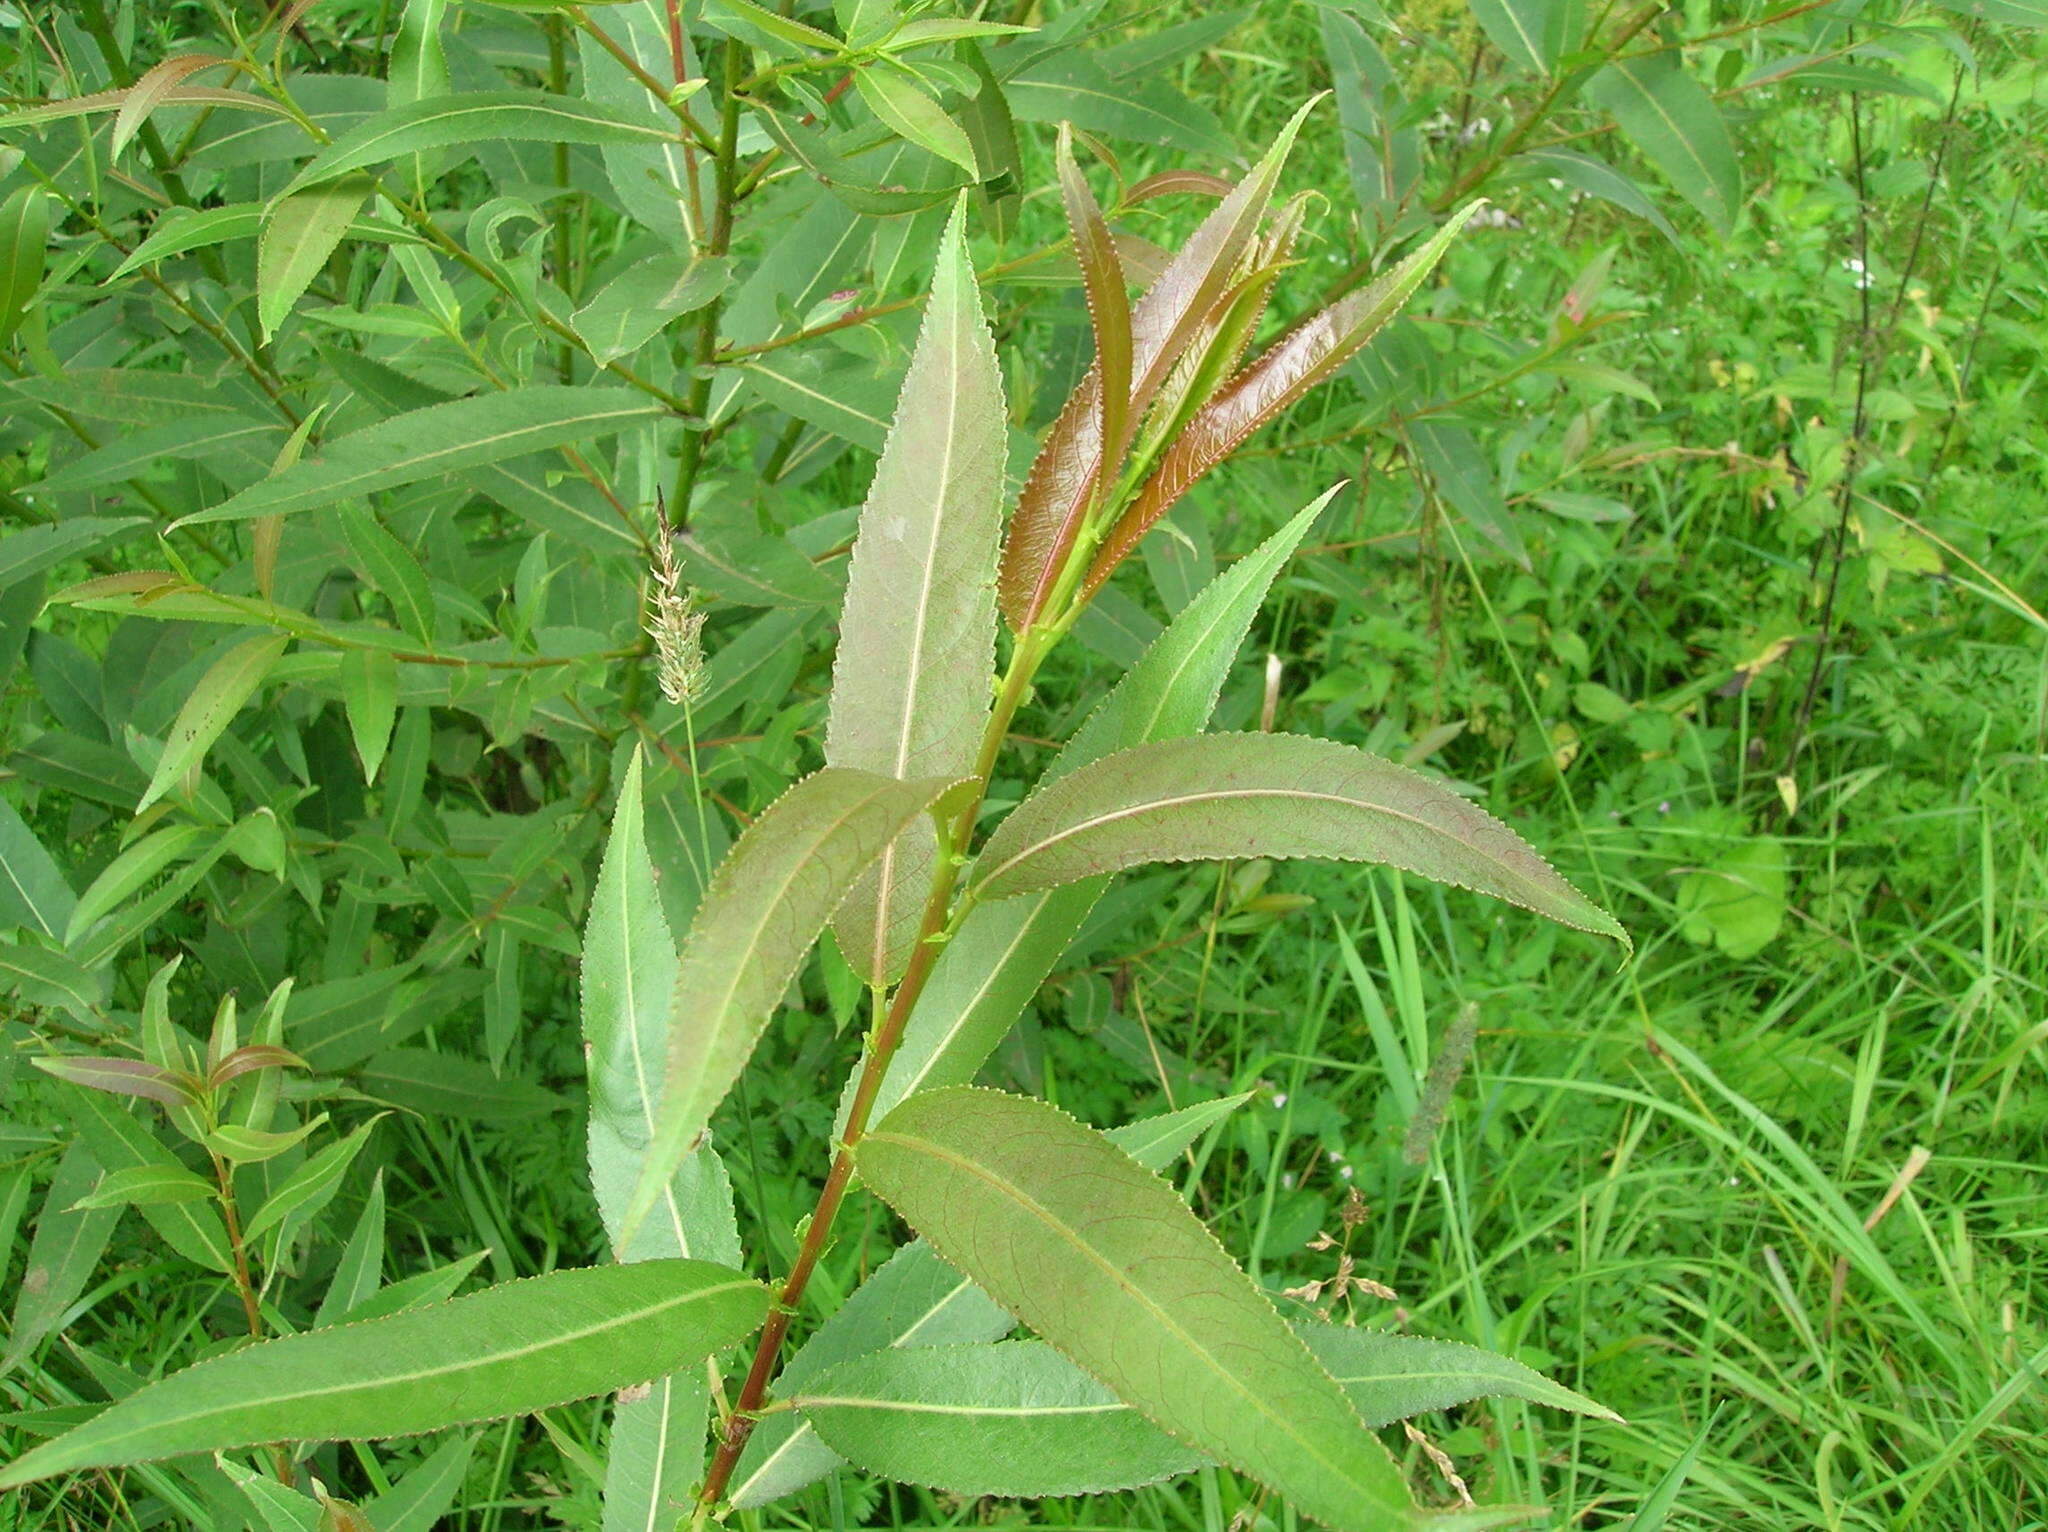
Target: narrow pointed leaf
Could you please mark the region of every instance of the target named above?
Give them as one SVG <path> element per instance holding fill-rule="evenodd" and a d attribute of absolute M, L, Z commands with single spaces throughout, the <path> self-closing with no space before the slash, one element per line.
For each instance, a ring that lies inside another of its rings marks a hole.
<path fill-rule="evenodd" d="M 972 179 L 980 180 L 980 172 L 970 140 L 964 129 L 908 76 L 880 63 L 855 71 L 854 82 L 862 99 L 881 122 L 902 138 L 963 169 Z"/>
<path fill-rule="evenodd" d="M 842 613 L 826 739 L 826 761 L 900 779 L 965 776 L 973 770 L 990 704 L 989 683 L 997 625 L 991 581 L 1000 535 L 1006 431 L 1001 377 L 965 243 L 965 201 L 957 205 L 941 241 L 930 299 L 892 428 L 859 522 Z M 907 964 L 930 882 L 935 843 L 930 828 L 917 824 L 887 849 L 834 918 L 841 946 L 856 971 L 872 985 L 893 982 Z"/>
<path fill-rule="evenodd" d="M 882 1350 L 831 1368 L 794 1395 L 793 1402 L 827 1445 L 864 1471 L 967 1495 L 1038 1497 L 1089 1494 L 1155 1483 L 1202 1465 L 1204 1455 L 1160 1430 L 1043 1341 Z"/>
<path fill-rule="evenodd" d="M 216 1194 L 213 1186 L 181 1166 L 170 1164 L 134 1166 L 108 1173 L 94 1190 L 73 1205 L 76 1210 L 123 1207 L 132 1204 L 151 1207 L 187 1204 L 205 1200 Z"/>
<path fill-rule="evenodd" d="M 1128 419 L 1140 417 L 1237 274 L 1239 262 L 1267 209 L 1288 151 L 1309 106 L 1287 124 L 1271 149 L 1199 227 L 1131 312 L 1133 389 Z M 1005 617 L 1019 633 L 1037 621 L 1075 544 L 1092 501 L 1096 479 L 1120 465 L 1104 465 L 1098 399 L 1101 372 L 1091 369 L 1047 434 L 1022 491 L 1003 552 L 998 597 Z"/>
<path fill-rule="evenodd" d="M 680 1260 L 560 1271 L 383 1319 L 305 1332 L 214 1358 L 146 1386 L 71 1431 L 0 1468 L 0 1488 L 62 1473 L 279 1441 L 366 1439 L 411 1434 L 558 1406 L 700 1360 L 745 1336 L 765 1315 L 769 1295 L 760 1285 L 726 1267 Z"/>
<path fill-rule="evenodd" d="M 1611 64 L 1593 77 L 1585 87 L 1588 98 L 1613 115 L 1626 135 L 1722 236 L 1730 231 L 1742 197 L 1740 164 L 1725 121 L 1708 91 L 1687 70 L 1678 52 L 1656 53 Z"/>
<path fill-rule="evenodd" d="M 1040 789 L 1009 816 L 988 841 L 974 872 L 982 897 L 1000 899 L 1152 862 L 1298 856 L 1379 862 L 1516 903 L 1569 926 L 1627 941 L 1619 924 L 1559 876 L 1537 852 L 1499 820 L 1422 775 L 1345 744 L 1293 735 L 1233 734 L 1164 741 L 1114 754 Z"/>
<path fill-rule="evenodd" d="M 33 1230 L 26 1259 L 17 1287 L 5 1349 L 0 1355 L 0 1373 L 8 1372 L 61 1323 L 67 1310 L 85 1288 L 120 1216 L 118 1208 L 74 1210 L 79 1199 L 88 1194 L 99 1178 L 102 1169 L 85 1147 L 75 1144 L 60 1159 Z"/>
<path fill-rule="evenodd" d="M 620 1243 L 627 1245 L 738 1076 L 806 954 L 855 880 L 949 786 L 945 780 L 900 781 L 830 765 L 794 786 L 759 816 L 734 844 L 707 889 L 683 948 L 669 1007 L 667 1063 L 655 1130 L 621 1225 Z"/>
<path fill-rule="evenodd" d="M 1096 434 L 1113 463 L 1121 454 L 1130 406 L 1133 359 L 1129 297 L 1122 263 L 1111 232 L 1073 155 L 1071 130 L 1063 124 L 1057 144 L 1057 169 L 1071 238 L 1080 270 L 1095 340 L 1098 412 Z"/>
<path fill-rule="evenodd" d="M 650 119 L 637 119 L 589 101 L 529 91 L 463 93 L 415 101 L 380 112 L 341 135 L 313 158 L 283 191 L 286 197 L 315 184 L 416 151 L 496 140 L 595 145 L 654 144 L 675 139 L 673 128 Z"/>
<path fill-rule="evenodd" d="M 1090 1493 L 1144 1484 L 1198 1467 L 1210 1459 L 1161 1431 L 1053 1349 L 1037 1341 L 1007 1341 L 874 1351 L 832 1366 L 793 1391 L 790 1399 L 828 1447 L 866 1471 L 969 1495 L 1050 1496 Z M 1292 1327 L 1347 1393 L 1367 1426 L 1381 1426 L 1483 1397 L 1510 1397 L 1608 1420 L 1619 1420 L 1611 1412 L 1512 1359 L 1463 1344 L 1359 1329 L 1320 1321 L 1297 1321 Z"/>
<path fill-rule="evenodd" d="M 1272 1486 L 1306 1514 L 1342 1532 L 1377 1532 L 1414 1521 L 1416 1505 L 1395 1464 L 1328 1375 L 1167 1182 L 1142 1167 L 1102 1135 L 1043 1103 L 971 1087 L 915 1095 L 892 1112 L 858 1147 L 862 1178 L 946 1256 L 1063 1353 L 1176 1438 Z"/>
<path fill-rule="evenodd" d="M 82 1140 L 91 1150 L 94 1158 L 111 1176 L 129 1172 L 184 1173 L 184 1167 L 150 1127 L 148 1109 L 133 1113 L 122 1103 L 94 1090 L 76 1099 L 75 1120 Z M 189 1203 L 150 1204 L 142 1208 L 145 1219 L 175 1252 L 198 1265 L 226 1275 L 233 1270 L 232 1249 L 220 1211 L 196 1200 Z"/>
<path fill-rule="evenodd" d="M 397 663 L 391 652 L 373 647 L 349 652 L 342 658 L 340 678 L 344 710 L 364 773 L 365 783 L 374 783 L 391 739 L 397 712 Z"/>
<path fill-rule="evenodd" d="M 207 509 L 183 518 L 176 526 L 324 509 L 347 499 L 626 430 L 657 418 L 662 408 L 636 392 L 599 386 L 538 384 L 498 393 L 449 401 L 393 416 L 331 441 L 290 468 Z"/>
<path fill-rule="evenodd" d="M 22 185 L 0 207 L 0 343 L 6 342 L 20 325 L 40 289 L 50 249 L 48 239 L 50 195 L 40 185 Z"/>
<path fill-rule="evenodd" d="M 1450 218 L 1426 244 L 1368 286 L 1304 322 L 1250 364 L 1193 415 L 1095 555 L 1083 584 L 1084 594 L 1095 591 L 1175 502 L 1271 419 L 1330 376 L 1365 345 L 1414 295 L 1481 204 L 1474 202 Z"/>
<path fill-rule="evenodd" d="M 887 1348 L 934 1348 L 1000 1340 L 1015 1326 L 1011 1315 L 956 1269 L 946 1264 L 926 1241 L 918 1240 L 900 1249 L 823 1322 L 779 1374 L 773 1387 L 778 1398 L 800 1393 L 816 1375 L 843 1362 Z M 832 1470 L 842 1461 L 800 1414 L 779 1413 L 764 1417 L 751 1438 L 728 1491 L 733 1504 L 743 1509 L 764 1505 L 804 1487 Z M 1111 1129 L 1107 1136 L 1142 1166 L 1162 1171 L 1195 1140 L 1249 1098 L 1237 1094 Z"/>
<path fill-rule="evenodd" d="M 914 1090 L 970 1082 L 1044 981 L 1108 883 L 1098 879 L 977 906 L 941 954 L 889 1067 L 874 1110 L 877 1119 Z M 1196 733 L 1207 725 L 1228 672 L 1274 579 L 1336 491 L 1334 487 L 1297 513 L 1283 528 L 1213 581 L 1189 603 L 1089 717 L 1047 769 L 1043 780 L 1052 781 L 1119 748 Z"/>
<path fill-rule="evenodd" d="M 144 1098 L 169 1106 L 191 1105 L 194 1099 L 191 1089 L 169 1070 L 140 1059 L 85 1056 L 54 1056 L 32 1058 L 31 1063 L 49 1074 L 95 1092 Z"/>
<path fill-rule="evenodd" d="M 235 645 L 204 673 L 176 717 L 149 785 L 136 807 L 138 814 L 173 788 L 198 763 L 267 676 L 290 642 L 285 634 L 261 634 Z"/>
<path fill-rule="evenodd" d="M 258 245 L 257 288 L 259 321 L 266 340 L 274 335 L 283 320 L 329 260 L 371 192 L 371 183 L 367 177 L 346 177 L 279 200 L 267 213 Z"/>

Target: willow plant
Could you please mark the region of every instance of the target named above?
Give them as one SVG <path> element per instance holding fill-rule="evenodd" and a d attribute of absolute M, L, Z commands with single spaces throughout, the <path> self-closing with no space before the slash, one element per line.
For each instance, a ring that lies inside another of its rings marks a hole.
<path fill-rule="evenodd" d="M 1093 596 L 1169 507 L 1267 421 L 1340 368 L 1422 285 L 1472 211 L 1462 212 L 1376 281 L 1244 360 L 1305 221 L 1306 199 L 1274 203 L 1297 118 L 1134 303 L 1111 231 L 1061 134 L 1058 177 L 1097 343 L 1093 366 L 1049 431 L 1004 529 L 1006 407 L 959 206 L 944 234 L 918 341 L 852 552 L 822 767 L 755 818 L 711 879 L 679 948 L 665 918 L 643 826 L 639 758 L 626 771 L 583 945 L 591 1175 L 616 1264 L 512 1283 L 430 1307 L 258 1344 L 146 1386 L 0 1472 L 0 1484 L 183 1452 L 425 1431 L 619 1389 L 607 1465 L 607 1526 L 703 1522 L 792 1493 L 841 1464 L 968 1494 L 1055 1496 L 1147 1484 L 1211 1463 L 1242 1471 L 1330 1528 L 1482 1527 L 1526 1517 L 1527 1507 L 1426 1509 L 1372 1428 L 1481 1395 L 1507 1394 L 1595 1414 L 1600 1408 L 1508 1359 L 1461 1346 L 1281 1315 L 1159 1173 L 1242 1097 L 1100 1132 L 1043 1102 L 970 1083 L 1116 872 L 1141 864 L 1261 856 L 1373 861 L 1497 897 L 1578 929 L 1622 939 L 1621 929 L 1507 827 L 1436 782 L 1354 748 L 1305 736 L 1202 733 L 1256 608 L 1330 496 L 1310 505 L 1193 599 L 1069 740 L 1024 799 L 984 834 L 990 784 L 1037 674 Z M 874 1000 L 862 1059 L 841 1100 L 823 1187 L 792 1265 L 772 1292 L 742 1272 L 730 1187 L 708 1130 L 827 924 Z M 855 1180 L 918 1234 L 784 1356 Z M 731 1388 L 716 1358 L 750 1336 L 752 1359 Z"/>

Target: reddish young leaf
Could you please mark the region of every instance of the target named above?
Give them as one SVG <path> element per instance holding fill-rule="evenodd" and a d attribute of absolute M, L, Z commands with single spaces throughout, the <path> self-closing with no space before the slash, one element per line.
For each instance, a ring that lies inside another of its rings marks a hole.
<path fill-rule="evenodd" d="M 30 1061 L 53 1076 L 95 1091 L 150 1099 L 168 1106 L 190 1105 L 198 1099 L 189 1077 L 140 1059 L 87 1056 L 36 1057 Z"/>
<path fill-rule="evenodd" d="M 1258 429 L 1327 378 L 1366 344 L 1418 289 L 1481 203 L 1474 202 L 1453 216 L 1430 240 L 1367 288 L 1342 299 L 1300 325 L 1253 362 L 1196 411 L 1098 551 L 1080 589 L 1083 600 L 1093 593 L 1174 503 L 1204 475 L 1226 459 Z"/>
<path fill-rule="evenodd" d="M 1200 227 L 1136 305 L 1131 314 L 1133 387 L 1127 419 L 1141 416 L 1219 301 L 1241 274 L 1242 259 L 1269 204 L 1283 162 L 1308 106 L 1281 132 L 1273 147 Z M 1038 618 L 1084 525 L 1097 476 L 1103 471 L 1099 368 L 1091 368 L 1049 431 L 1020 496 L 1003 553 L 997 592 L 1003 612 L 1015 631 L 1023 632 Z"/>
<path fill-rule="evenodd" d="M 1062 125 L 1058 141 L 1057 164 L 1063 200 L 1082 278 L 1097 349 L 1095 361 L 1098 441 L 1107 444 L 1109 460 L 1117 461 L 1123 446 L 1130 401 L 1132 358 L 1131 316 L 1125 274 L 1112 234 L 1075 160 L 1070 126 Z"/>
<path fill-rule="evenodd" d="M 210 1073 L 209 1085 L 216 1089 L 243 1075 L 265 1068 L 310 1068 L 307 1062 L 291 1051 L 278 1046 L 252 1044 L 236 1050 L 223 1057 Z"/>

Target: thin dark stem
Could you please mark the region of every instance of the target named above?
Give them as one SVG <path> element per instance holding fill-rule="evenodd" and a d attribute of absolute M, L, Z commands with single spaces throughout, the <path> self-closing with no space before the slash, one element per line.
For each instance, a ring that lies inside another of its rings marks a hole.
<path fill-rule="evenodd" d="M 720 320 L 723 316 L 723 301 L 715 298 L 704 310 L 698 324 L 693 353 L 693 372 L 686 400 L 684 430 L 674 488 L 669 501 L 670 513 L 679 531 L 689 526 L 693 493 L 700 472 L 710 424 L 706 417 L 709 410 Z M 713 167 L 715 200 L 704 252 L 711 257 L 723 256 L 729 250 L 737 185 L 737 148 L 741 103 L 738 86 L 744 72 L 746 49 L 737 39 L 728 39 L 724 47 L 723 96 L 717 152 Z"/>

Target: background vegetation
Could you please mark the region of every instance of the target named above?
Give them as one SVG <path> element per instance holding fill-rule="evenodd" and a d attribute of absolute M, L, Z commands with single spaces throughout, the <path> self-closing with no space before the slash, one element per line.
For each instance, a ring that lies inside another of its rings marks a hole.
<path fill-rule="evenodd" d="M 1087 322 L 1051 179 L 1053 124 L 1073 121 L 1137 269 L 1207 207 L 1192 182 L 1124 201 L 1153 172 L 1236 170 L 1321 88 L 1282 188 L 1319 197 L 1271 312 L 1293 316 L 1383 265 L 1470 194 L 1493 199 L 1402 323 L 1177 508 L 1076 631 L 1019 727 L 1050 743 L 1197 587 L 1339 477 L 1351 479 L 1287 571 L 1219 710 L 1220 727 L 1293 726 L 1430 767 L 1502 812 L 1631 928 L 1637 957 L 1382 872 L 1254 863 L 1141 875 L 1107 898 L 990 1071 L 1105 1126 L 1238 1089 L 1257 1093 L 1206 1145 L 1190 1195 L 1262 1282 L 1338 1314 L 1504 1350 L 1621 1412 L 1620 1426 L 1495 1401 L 1434 1418 L 1428 1431 L 1482 1498 L 1545 1502 L 1558 1526 L 2020 1527 L 2044 1517 L 2048 792 L 2043 518 L 2048 86 L 2037 5 L 1397 3 L 1015 7 L 1029 34 L 963 43 L 862 0 L 778 15 L 739 4 L 571 6 L 341 0 L 295 5 L 0 5 L 12 114 L 0 122 L 0 998 L 7 1454 L 241 1330 L 242 1305 L 165 1205 L 70 1212 L 120 1146 L 29 1054 L 134 1051 L 146 982 L 176 954 L 169 1013 L 201 1038 L 227 994 L 252 1018 L 283 980 L 284 1113 L 323 1126 L 240 1174 L 250 1207 L 333 1144 L 333 1173 L 267 1235 L 261 1298 L 281 1325 L 303 1324 L 343 1277 L 413 1299 L 602 1257 L 585 1177 L 575 957 L 616 778 L 636 741 L 649 749 L 649 833 L 677 928 L 731 831 L 817 761 L 844 558 L 954 186 L 977 184 L 970 227 L 1012 404 L 1016 468 L 1088 361 Z M 606 1412 L 593 1403 L 445 1440 L 329 1452 L 326 1477 L 391 1526 L 595 1527 Z M 786 1268 L 856 1039 L 857 981 L 831 951 L 816 959 L 718 1124 L 754 1269 Z M 179 523 L 379 418 L 456 395 L 485 399 L 530 450 L 375 484 L 350 505 Z M 748 1524 L 1222 1527 L 1257 1512 L 1253 1488 L 1213 1469 L 1177 1486 L 1076 1502 L 964 1502 L 836 1474 Z M 232 1484 L 146 1469 L 11 1496 L 0 1527 L 274 1524 Z M 313 157 L 379 112 L 488 90 L 591 104 L 583 124 L 510 118 L 306 179 Z M 660 498 L 680 523 L 709 666 L 690 713 L 661 699 L 641 631 Z M 818 1279 L 847 1290 L 889 1249 L 891 1219 L 864 1200 Z"/>

